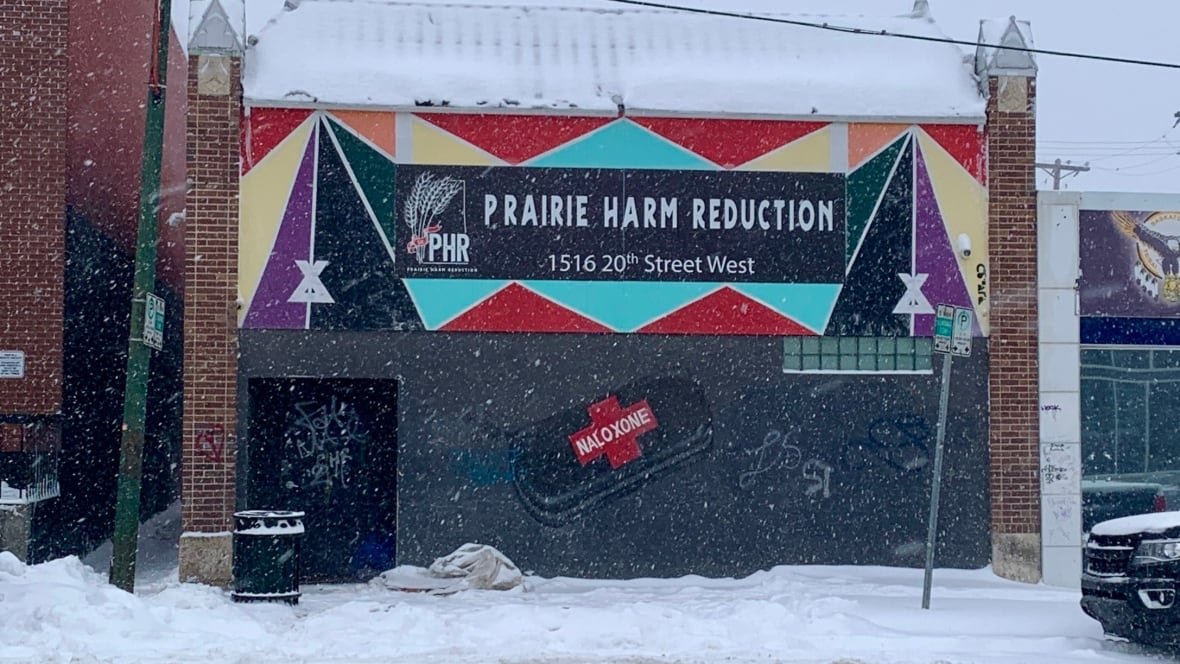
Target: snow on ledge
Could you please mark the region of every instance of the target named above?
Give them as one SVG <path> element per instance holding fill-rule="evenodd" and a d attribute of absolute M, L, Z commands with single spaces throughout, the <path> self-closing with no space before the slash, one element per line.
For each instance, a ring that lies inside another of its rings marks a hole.
<path fill-rule="evenodd" d="M 592 113 L 661 113 L 757 115 L 828 118 L 901 118 L 982 121 L 986 107 L 964 53 L 956 45 L 835 32 L 807 27 L 660 10 L 414 4 L 387 0 L 305 0 L 282 12 L 249 38 L 243 74 L 244 97 L 251 104 L 402 108 L 428 106 L 473 110 L 556 110 Z M 812 22 L 933 37 L 945 36 L 928 17 L 919 14 L 893 17 L 793 17 Z"/>

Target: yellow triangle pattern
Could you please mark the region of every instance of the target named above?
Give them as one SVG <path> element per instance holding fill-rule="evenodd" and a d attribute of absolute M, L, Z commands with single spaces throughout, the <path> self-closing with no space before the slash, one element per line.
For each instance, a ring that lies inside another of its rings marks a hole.
<path fill-rule="evenodd" d="M 737 170 L 762 171 L 823 172 L 832 172 L 832 159 L 831 154 L 832 146 L 831 127 L 825 127 L 739 166 Z"/>
<path fill-rule="evenodd" d="M 989 287 L 988 208 L 987 194 L 983 186 L 928 134 L 918 128 L 916 132 L 931 182 L 959 267 L 984 335 L 989 335 L 990 292 Z M 971 243 L 971 257 L 964 257 L 959 251 L 959 235 L 968 235 Z"/>
<path fill-rule="evenodd" d="M 240 179 L 239 222 L 238 292 L 243 304 L 238 311 L 239 327 L 243 321 L 261 278 L 282 221 L 293 184 L 306 148 L 312 128 L 318 120 L 318 114 L 313 114 L 286 137 L 260 162 Z"/>
<path fill-rule="evenodd" d="M 410 164 L 463 165 L 481 166 L 506 164 L 507 163 L 465 141 L 452 135 L 421 119 L 415 117 L 411 119 L 410 144 Z"/>

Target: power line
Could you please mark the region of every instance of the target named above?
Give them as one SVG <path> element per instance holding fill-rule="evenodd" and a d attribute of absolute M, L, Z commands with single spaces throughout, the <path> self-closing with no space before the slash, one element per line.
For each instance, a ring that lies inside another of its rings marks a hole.
<path fill-rule="evenodd" d="M 1092 166 L 1095 170 L 1110 171 L 1121 171 L 1134 170 L 1157 164 L 1164 161 L 1167 161 L 1175 157 L 1180 153 L 1170 153 L 1150 160 L 1128 165 L 1111 168 Z M 1109 161 L 1109 159 L 1099 159 L 1093 161 Z M 1085 162 L 1088 164 L 1091 162 Z"/>
<path fill-rule="evenodd" d="M 1107 157 L 1132 156 L 1138 155 L 1143 156 L 1177 154 L 1180 150 L 1166 146 L 1135 148 L 1074 148 L 1050 145 L 1038 144 L 1041 148 L 1065 154 L 1102 156 Z"/>
<path fill-rule="evenodd" d="M 607 0 L 620 4 L 722 17 L 736 18 L 819 29 L 850 34 L 889 37 L 919 41 L 942 43 L 973 47 L 981 46 L 995 49 L 1107 62 L 1173 69 L 1180 69 L 1180 63 L 1175 63 L 1108 56 L 1075 52 L 980 43 L 943 37 L 936 37 L 892 32 L 885 30 L 874 30 L 792 19 L 775 16 L 739 13 L 688 7 L 644 0 Z"/>
<path fill-rule="evenodd" d="M 1119 169 L 1097 168 L 1099 170 L 1108 173 L 1113 176 L 1126 177 L 1151 177 L 1180 170 L 1180 165 L 1170 167 L 1149 172 L 1131 173 L 1124 172 Z"/>
<path fill-rule="evenodd" d="M 1147 145 L 1155 143 L 1165 139 L 1165 136 L 1160 136 L 1155 138 L 1146 140 L 1121 141 L 1113 140 L 1099 140 L 1089 141 L 1067 140 L 1038 139 L 1038 143 L 1043 144 L 1074 146 L 1100 146 Z"/>

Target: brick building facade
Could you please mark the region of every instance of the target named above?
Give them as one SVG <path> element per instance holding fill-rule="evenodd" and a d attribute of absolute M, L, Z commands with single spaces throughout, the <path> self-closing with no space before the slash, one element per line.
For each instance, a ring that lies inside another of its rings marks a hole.
<path fill-rule="evenodd" d="M 65 54 L 68 24 L 66 0 L 6 1 L 0 4 L 0 22 L 7 26 L 0 43 L 0 102 L 7 111 L 1 123 L 6 161 L 0 180 L 5 199 L 0 221 L 8 247 L 0 261 L 0 291 L 5 293 L 0 339 L 4 367 L 0 371 L 0 455 L 16 464 L 35 449 L 57 450 L 60 445 L 60 418 L 62 402 L 62 363 L 66 163 L 65 156 L 67 129 L 66 98 L 67 64 Z M 0 541 L 14 541 L 18 556 L 25 553 L 33 507 L 23 503 L 0 514 Z M 55 495 L 57 489 L 48 487 L 34 492 Z"/>
<path fill-rule="evenodd" d="M 130 303 L 130 255 L 133 250 L 143 134 L 144 98 L 156 3 L 145 0 L 120 0 L 110 3 L 81 3 L 64 0 L 7 0 L 0 4 L 0 98 L 6 111 L 3 122 L 4 168 L 0 170 L 0 186 L 5 196 L 0 225 L 10 249 L 0 259 L 0 288 L 5 294 L 0 327 L 0 547 L 32 560 L 85 551 L 109 535 L 119 434 L 119 417 Z M 164 280 L 157 291 L 179 293 L 180 279 L 172 278 L 183 253 L 177 223 L 160 225 Z M 161 218 L 180 212 L 184 165 L 182 153 L 165 158 Z M 183 95 L 176 95 L 168 104 L 170 135 L 183 128 Z M 149 466 L 168 465 L 155 459 L 159 435 L 152 436 Z M 167 428 L 166 418 L 152 420 L 157 434 Z M 183 74 L 184 62 L 173 60 L 172 72 Z M 164 377 L 153 394 L 171 385 Z M 181 53 L 180 44 L 173 38 L 173 53 Z"/>

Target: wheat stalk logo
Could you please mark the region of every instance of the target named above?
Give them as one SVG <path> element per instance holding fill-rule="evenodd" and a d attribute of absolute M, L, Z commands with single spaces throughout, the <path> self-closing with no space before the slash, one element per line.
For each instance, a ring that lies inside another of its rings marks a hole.
<path fill-rule="evenodd" d="M 441 224 L 434 223 L 435 218 L 443 212 L 462 187 L 462 180 L 449 176 L 437 177 L 432 173 L 427 172 L 420 175 L 412 188 L 404 206 L 404 218 L 411 231 L 411 238 L 406 248 L 408 253 L 414 253 L 419 262 L 423 261 L 430 234 L 437 233 L 441 230 Z"/>

